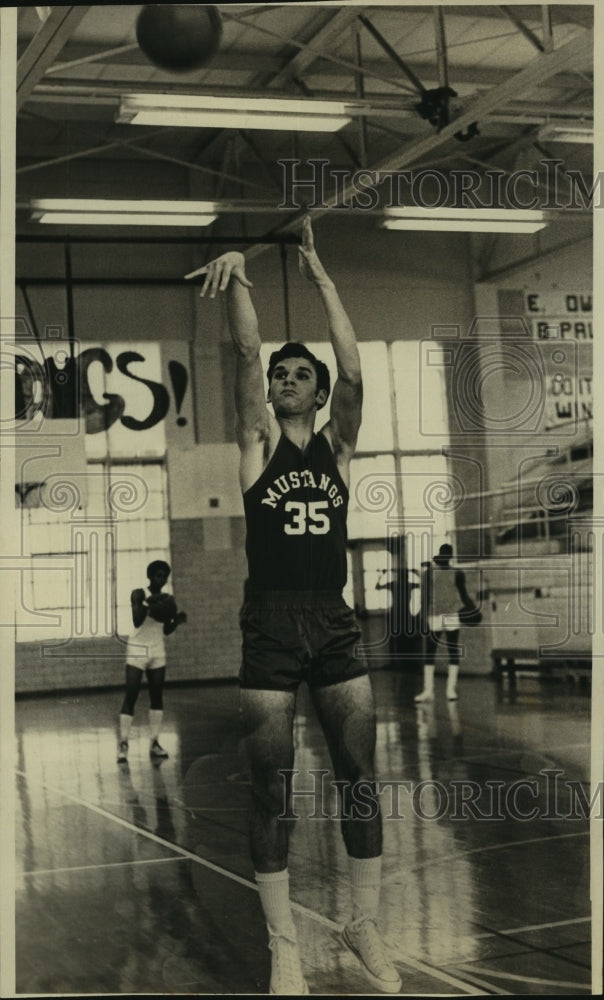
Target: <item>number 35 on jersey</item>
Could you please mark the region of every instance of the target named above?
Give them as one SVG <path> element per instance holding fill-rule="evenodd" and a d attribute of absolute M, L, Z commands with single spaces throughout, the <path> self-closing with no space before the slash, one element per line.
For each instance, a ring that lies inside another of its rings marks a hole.
<path fill-rule="evenodd" d="M 328 514 L 324 512 L 328 509 L 328 501 L 315 501 L 307 503 L 298 501 L 288 501 L 283 509 L 290 515 L 290 519 L 284 523 L 284 532 L 289 535 L 301 535 L 308 532 L 315 535 L 320 535 L 328 533 L 330 529 L 330 523 Z"/>

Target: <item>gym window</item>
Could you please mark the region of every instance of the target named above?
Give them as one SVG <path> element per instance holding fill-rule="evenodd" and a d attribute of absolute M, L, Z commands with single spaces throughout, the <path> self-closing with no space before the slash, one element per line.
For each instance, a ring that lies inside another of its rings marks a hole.
<path fill-rule="evenodd" d="M 17 642 L 108 637 L 116 633 L 125 636 L 131 629 L 130 593 L 134 587 L 146 586 L 146 566 L 154 559 L 170 560 L 170 551 L 165 431 L 163 422 L 139 432 L 125 427 L 117 420 L 106 430 L 84 436 L 87 461 L 84 482 L 79 485 L 84 498 L 80 508 L 64 512 L 36 502 L 22 507 L 22 554 L 29 559 L 28 569 L 22 572 L 17 631 Z M 110 382 L 98 365 L 93 391 L 97 400 L 112 390 Z M 155 351 L 159 366 L 159 344 L 143 345 L 147 358 Z M 149 409 L 144 387 L 141 391 L 141 411 Z M 112 351 L 126 349 L 131 345 L 110 345 Z"/>

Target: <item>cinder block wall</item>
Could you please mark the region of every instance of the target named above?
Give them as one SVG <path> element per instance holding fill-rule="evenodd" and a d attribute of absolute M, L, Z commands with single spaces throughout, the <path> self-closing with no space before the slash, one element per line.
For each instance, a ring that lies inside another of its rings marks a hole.
<path fill-rule="evenodd" d="M 83 688 L 112 687 L 124 684 L 125 646 L 115 639 L 103 638 L 99 639 L 74 639 L 60 646 L 54 646 L 49 642 L 34 642 L 20 643 L 16 646 L 15 665 L 15 689 L 17 694 L 47 692 Z"/>

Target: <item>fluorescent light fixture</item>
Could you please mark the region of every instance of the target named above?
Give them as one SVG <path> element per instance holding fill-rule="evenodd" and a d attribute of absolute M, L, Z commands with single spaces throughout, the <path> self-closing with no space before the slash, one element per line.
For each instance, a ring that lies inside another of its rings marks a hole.
<path fill-rule="evenodd" d="M 31 210 L 30 220 L 45 224 L 168 226 L 183 226 L 202 227 L 210 224 L 217 218 L 216 205 L 212 202 L 145 200 L 71 199 L 54 199 L 33 199 L 28 203 Z"/>
<path fill-rule="evenodd" d="M 353 119 L 346 113 L 347 105 L 342 102 L 332 101 L 273 98 L 221 97 L 191 95 L 133 94 L 123 95 L 116 121 L 122 123 L 159 126 L 202 127 L 328 132 L 338 131 Z"/>
<path fill-rule="evenodd" d="M 429 208 L 409 207 L 386 209 L 382 228 L 402 230 L 522 233 L 534 233 L 544 228 L 547 224 L 544 212 L 537 210 Z"/>
<path fill-rule="evenodd" d="M 572 143 L 593 143 L 593 124 L 587 121 L 555 120 L 550 120 L 544 124 L 538 133 L 538 140 L 545 140 Z"/>

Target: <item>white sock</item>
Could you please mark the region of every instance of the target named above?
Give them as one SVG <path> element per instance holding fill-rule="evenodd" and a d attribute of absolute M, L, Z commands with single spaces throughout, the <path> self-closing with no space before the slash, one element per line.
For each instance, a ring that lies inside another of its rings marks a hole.
<path fill-rule="evenodd" d="M 431 664 L 425 664 L 423 673 L 424 679 L 424 691 L 431 693 L 433 693 L 434 687 L 434 681 L 435 665 Z"/>
<path fill-rule="evenodd" d="M 255 873 L 255 878 L 258 888 L 261 903 L 270 936 L 283 936 L 295 942 L 297 937 L 291 911 L 289 893 L 289 877 L 288 868 L 278 872 L 270 873 Z"/>
<path fill-rule="evenodd" d="M 353 922 L 363 919 L 376 919 L 378 910 L 381 882 L 382 856 L 361 859 L 349 856 L 349 867 L 353 912 L 352 918 Z"/>
<path fill-rule="evenodd" d="M 120 741 L 128 741 L 133 721 L 133 716 L 126 714 L 120 714 L 119 719 L 119 737 Z"/>
<path fill-rule="evenodd" d="M 163 710 L 149 710 L 149 714 L 150 736 L 152 741 L 159 738 L 159 735 L 163 718 Z"/>
<path fill-rule="evenodd" d="M 447 693 L 455 693 L 459 669 L 459 665 L 455 664 L 448 664 Z"/>

